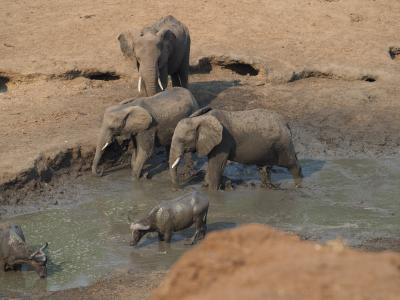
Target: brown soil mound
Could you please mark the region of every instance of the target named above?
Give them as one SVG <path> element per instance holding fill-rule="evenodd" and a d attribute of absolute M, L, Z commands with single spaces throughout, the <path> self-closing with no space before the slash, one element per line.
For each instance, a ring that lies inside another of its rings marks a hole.
<path fill-rule="evenodd" d="M 300 241 L 298 237 L 277 231 L 261 225 L 248 225 L 240 228 L 211 234 L 197 247 L 185 254 L 174 266 L 151 298 L 156 300 L 180 299 L 295 299 L 400 299 L 400 255 L 388 252 L 382 253 L 364 253 L 346 248 L 339 241 L 333 241 L 324 246 L 311 242 Z"/>

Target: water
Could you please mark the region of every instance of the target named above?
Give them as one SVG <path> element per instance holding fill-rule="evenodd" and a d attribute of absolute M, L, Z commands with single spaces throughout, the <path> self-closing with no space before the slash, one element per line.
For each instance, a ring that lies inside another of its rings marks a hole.
<path fill-rule="evenodd" d="M 175 234 L 169 251 L 160 248 L 156 235 L 147 235 L 136 249 L 128 245 L 129 239 L 128 212 L 135 218 L 142 216 L 161 200 L 173 198 L 196 188 L 205 193 L 198 185 L 188 187 L 183 191 L 172 191 L 166 171 L 151 180 L 132 182 L 129 176 L 129 170 L 122 170 L 101 178 L 88 177 L 68 188 L 71 193 L 64 193 L 62 197 L 79 197 L 84 203 L 73 207 L 63 207 L 8 219 L 21 225 L 29 243 L 38 246 L 45 241 L 49 241 L 49 277 L 41 281 L 33 271 L 0 273 L 0 296 L 13 295 L 38 295 L 46 292 L 87 285 L 118 268 L 128 268 L 143 274 L 166 270 L 191 246 L 183 245 L 193 232 L 192 228 Z M 268 190 L 242 185 L 233 191 L 207 193 L 210 200 L 208 223 L 209 231 L 235 227 L 243 223 L 265 223 L 284 230 L 298 233 L 305 238 L 323 241 L 340 237 L 349 245 L 358 247 L 377 238 L 398 240 L 400 225 L 400 208 L 398 198 L 400 190 L 400 160 L 357 160 L 332 160 L 328 161 L 310 160 L 302 161 L 305 178 L 303 188 L 295 189 L 290 175 L 284 169 L 276 169 L 272 179 L 282 184 L 282 190 Z M 256 168 L 230 164 L 225 172 L 230 178 L 259 183 Z"/>

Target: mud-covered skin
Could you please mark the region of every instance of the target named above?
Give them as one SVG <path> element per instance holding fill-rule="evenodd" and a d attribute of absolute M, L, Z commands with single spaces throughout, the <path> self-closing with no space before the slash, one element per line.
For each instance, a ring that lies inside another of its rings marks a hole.
<path fill-rule="evenodd" d="M 198 109 L 198 104 L 189 90 L 183 88 L 175 87 L 151 97 L 125 100 L 119 104 L 109 107 L 105 112 L 101 129 L 92 166 L 92 173 L 100 176 L 103 172 L 98 170 L 98 166 L 102 155 L 106 147 L 117 137 L 132 139 L 133 143 L 133 151 L 131 160 L 132 174 L 135 178 L 140 178 L 143 166 L 147 159 L 152 155 L 156 141 L 162 146 L 166 146 L 168 152 L 174 130 L 178 122 Z"/>
<path fill-rule="evenodd" d="M 191 244 L 193 244 L 199 239 L 205 236 L 207 228 L 207 216 L 209 204 L 208 200 L 197 193 L 191 193 L 173 200 L 164 201 L 150 211 L 146 217 L 135 223 L 131 223 L 132 238 L 131 245 L 135 246 L 146 233 L 151 232 L 158 232 L 159 240 L 170 243 L 173 233 L 187 228 L 195 224 L 195 232 L 191 240 Z"/>
<path fill-rule="evenodd" d="M 191 42 L 188 28 L 172 16 L 166 16 L 150 26 L 143 28 L 139 33 L 127 32 L 122 33 L 117 37 L 120 43 L 120 47 L 125 57 L 131 60 L 138 70 L 139 75 L 142 79 L 138 84 L 138 90 L 144 89 L 146 96 L 151 96 L 159 92 L 168 85 L 168 75 L 171 76 L 173 86 L 179 86 L 187 88 L 188 83 L 190 47 Z M 162 87 L 158 85 L 158 80 L 161 81 Z"/>
<path fill-rule="evenodd" d="M 274 164 L 286 168 L 293 174 L 296 186 L 300 186 L 302 179 L 302 172 L 297 158 L 292 140 L 290 129 L 287 124 L 279 114 L 263 109 L 257 109 L 245 111 L 228 111 L 204 108 L 196 112 L 190 117 L 179 122 L 175 130 L 172 141 L 169 161 L 172 183 L 177 184 L 177 165 L 184 152 L 196 152 L 201 156 L 208 156 L 208 167 L 206 177 L 206 185 L 212 190 L 220 189 L 222 173 L 228 159 L 239 163 L 256 165 L 259 167 L 262 184 L 267 187 L 273 187 L 270 175 L 270 169 Z"/>
<path fill-rule="evenodd" d="M 23 232 L 20 226 L 12 224 L 0 224 L 0 269 L 3 271 L 15 270 L 19 269 L 22 264 L 30 265 L 38 274 L 42 278 L 47 277 L 47 258 L 43 251 L 47 246 L 47 244 L 37 251 L 32 252 L 28 249 Z"/>

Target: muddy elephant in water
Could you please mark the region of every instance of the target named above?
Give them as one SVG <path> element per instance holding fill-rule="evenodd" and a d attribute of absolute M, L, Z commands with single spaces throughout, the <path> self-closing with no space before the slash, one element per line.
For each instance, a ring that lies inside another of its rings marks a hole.
<path fill-rule="evenodd" d="M 302 180 L 302 172 L 295 151 L 290 130 L 287 124 L 279 114 L 263 109 L 257 109 L 245 111 L 227 111 L 212 109 L 206 107 L 194 113 L 191 117 L 181 120 L 176 127 L 172 140 L 169 160 L 172 182 L 177 185 L 177 166 L 184 152 L 196 152 L 200 156 L 208 156 L 208 167 L 205 180 L 210 190 L 215 190 L 220 188 L 221 179 L 227 160 L 233 161 L 245 164 L 258 165 L 263 186 L 272 187 L 270 172 L 272 165 L 285 167 L 290 170 L 298 187 Z"/>
<path fill-rule="evenodd" d="M 143 88 L 147 96 L 152 96 L 167 87 L 169 74 L 171 77 L 173 86 L 179 86 L 187 88 L 189 71 L 190 39 L 189 31 L 187 27 L 172 16 L 168 16 L 163 18 L 154 24 L 143 29 L 139 33 L 127 32 L 121 33 L 118 37 L 122 53 L 136 65 L 139 73 L 138 89 L 140 93 Z"/>
<path fill-rule="evenodd" d="M 12 224 L 2 224 L 0 227 L 0 269 L 6 271 L 13 270 L 17 270 L 21 265 L 25 264 L 31 266 L 38 274 L 41 278 L 45 278 L 47 275 L 47 257 L 43 250 L 47 247 L 47 243 L 38 250 L 36 251 L 30 251 L 27 246 L 23 232 L 20 226 Z"/>
<path fill-rule="evenodd" d="M 162 241 L 170 242 L 172 237 L 172 233 L 178 231 L 185 229 L 195 224 L 195 232 L 191 240 L 191 244 L 193 244 L 199 239 L 205 236 L 207 228 L 207 215 L 209 206 L 209 202 L 205 197 L 201 196 L 196 192 L 194 192 L 173 200 L 164 201 L 151 210 L 147 216 L 136 222 L 132 222 L 130 226 L 132 237 L 130 245 L 135 246 L 146 233 L 151 232 L 158 232 L 159 240 Z"/>
<path fill-rule="evenodd" d="M 140 178 L 143 166 L 147 159 L 151 157 L 156 142 L 162 146 L 166 146 L 168 152 L 174 130 L 178 122 L 182 119 L 189 116 L 198 109 L 198 103 L 190 91 L 184 88 L 175 87 L 171 89 L 166 90 L 151 97 L 144 98 L 130 99 L 123 101 L 120 104 L 109 107 L 104 114 L 101 130 L 92 167 L 93 174 L 102 176 L 103 171 L 98 168 L 102 154 L 108 145 L 117 137 L 122 137 L 122 139 L 131 139 L 133 143 L 133 152 L 131 161 L 132 171 L 132 175 L 136 178 Z"/>

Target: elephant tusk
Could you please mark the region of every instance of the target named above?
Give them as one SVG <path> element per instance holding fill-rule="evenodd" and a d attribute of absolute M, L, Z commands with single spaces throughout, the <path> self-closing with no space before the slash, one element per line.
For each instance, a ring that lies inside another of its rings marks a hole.
<path fill-rule="evenodd" d="M 173 169 L 177 166 L 180 161 L 181 157 L 178 157 L 172 165 L 171 169 L 172 168 Z"/>
<path fill-rule="evenodd" d="M 139 94 L 141 91 L 141 80 L 142 80 L 141 76 L 139 76 L 138 85 L 138 90 Z"/>
<path fill-rule="evenodd" d="M 163 92 L 164 89 L 161 82 L 160 78 L 158 76 L 158 82 L 159 86 Z"/>
<path fill-rule="evenodd" d="M 109 144 L 108 142 L 103 146 L 102 151 L 104 151 L 106 149 Z"/>

